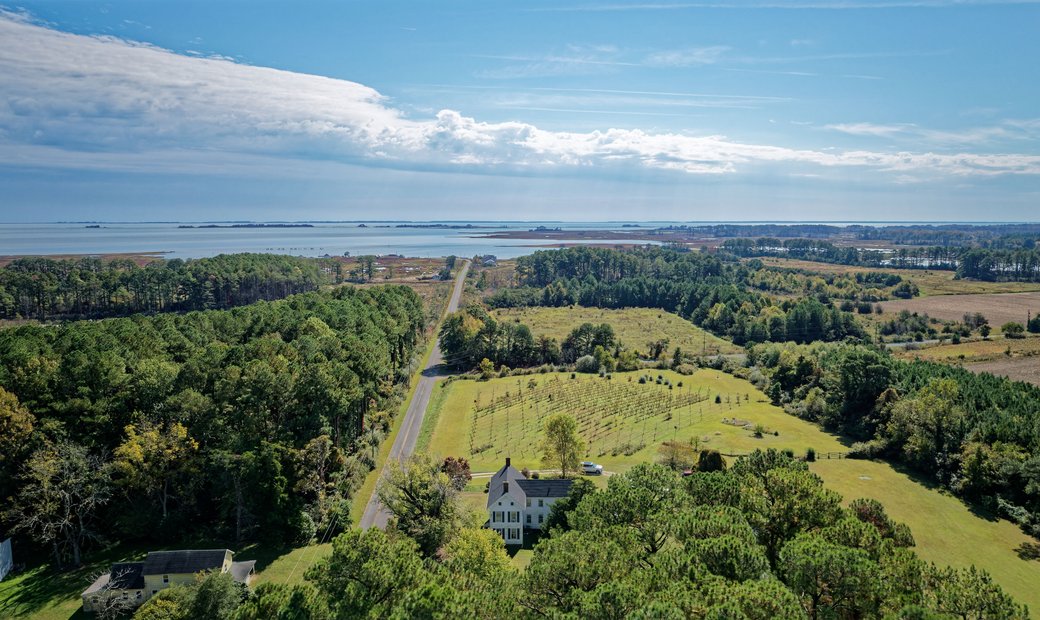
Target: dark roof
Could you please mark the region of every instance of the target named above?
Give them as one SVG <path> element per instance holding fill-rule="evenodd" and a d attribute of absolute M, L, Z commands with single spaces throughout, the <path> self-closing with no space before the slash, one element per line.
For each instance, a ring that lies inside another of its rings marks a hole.
<path fill-rule="evenodd" d="M 573 481 L 568 479 L 521 479 L 516 481 L 527 497 L 544 498 L 556 498 L 568 496 Z"/>
<path fill-rule="evenodd" d="M 186 550 L 149 552 L 144 563 L 144 574 L 148 575 L 165 574 L 185 574 L 222 568 L 226 555 L 229 551 L 225 549 L 212 549 L 210 550 Z"/>
<path fill-rule="evenodd" d="M 109 585 L 111 589 L 139 590 L 144 588 L 143 562 L 128 562 L 124 563 L 114 563 L 111 567 Z"/>

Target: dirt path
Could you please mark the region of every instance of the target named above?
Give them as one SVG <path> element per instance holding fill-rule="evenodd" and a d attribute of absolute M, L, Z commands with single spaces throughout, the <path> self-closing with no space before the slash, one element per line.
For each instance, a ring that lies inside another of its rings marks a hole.
<path fill-rule="evenodd" d="M 447 372 L 441 367 L 443 358 L 437 342 L 420 379 L 399 431 L 391 448 L 387 462 L 393 461 L 402 462 L 413 453 L 425 413 L 427 409 L 437 378 Z M 359 526 L 364 529 L 371 527 L 385 527 L 389 516 L 380 503 L 377 496 L 374 492 L 367 505 Z M 447 309 L 447 314 L 457 310 L 470 262 L 466 261 L 456 277 L 456 282 Z"/>

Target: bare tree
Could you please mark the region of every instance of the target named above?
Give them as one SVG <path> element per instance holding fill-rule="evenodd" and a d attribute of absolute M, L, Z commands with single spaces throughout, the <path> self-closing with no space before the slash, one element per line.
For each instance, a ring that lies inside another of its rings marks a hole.
<path fill-rule="evenodd" d="M 39 543 L 51 546 L 58 568 L 64 567 L 64 558 L 71 556 L 73 567 L 82 566 L 81 553 L 84 543 L 98 537 L 92 525 L 97 510 L 109 500 L 112 488 L 108 463 L 88 451 L 85 447 L 66 440 L 47 444 L 33 453 L 25 463 L 20 474 L 21 487 L 5 517 L 14 523 L 13 531 L 26 533 Z"/>

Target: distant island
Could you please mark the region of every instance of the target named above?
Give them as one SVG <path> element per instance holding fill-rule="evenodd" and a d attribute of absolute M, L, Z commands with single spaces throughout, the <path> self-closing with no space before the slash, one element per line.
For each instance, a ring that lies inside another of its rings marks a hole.
<path fill-rule="evenodd" d="M 394 228 L 406 228 L 429 229 L 474 229 L 489 228 L 484 226 L 475 226 L 472 224 L 447 224 L 439 223 L 437 224 L 397 224 Z"/>
<path fill-rule="evenodd" d="M 215 224 L 193 225 L 179 225 L 178 228 L 184 229 L 207 228 L 313 228 L 313 224 L 287 223 L 246 223 L 242 224 L 231 224 L 227 225 Z"/>

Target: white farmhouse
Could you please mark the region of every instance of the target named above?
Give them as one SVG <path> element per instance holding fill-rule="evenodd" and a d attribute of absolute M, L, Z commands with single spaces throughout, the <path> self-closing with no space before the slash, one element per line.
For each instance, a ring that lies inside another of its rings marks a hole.
<path fill-rule="evenodd" d="M 520 472 L 511 466 L 510 459 L 506 458 L 504 467 L 496 472 L 489 483 L 487 504 L 488 516 L 487 526 L 500 534 L 507 545 L 518 545 L 523 544 L 525 530 L 541 529 L 549 514 L 552 505 L 559 499 L 568 495 L 572 484 L 572 480 L 550 479 L 528 479 Z"/>

